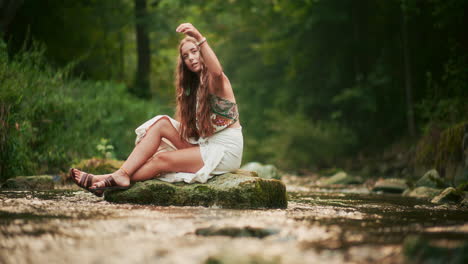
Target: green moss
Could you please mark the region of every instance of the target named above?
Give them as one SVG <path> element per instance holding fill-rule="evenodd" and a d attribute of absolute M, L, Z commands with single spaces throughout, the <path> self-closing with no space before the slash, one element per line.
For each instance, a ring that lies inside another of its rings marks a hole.
<path fill-rule="evenodd" d="M 456 190 L 456 189 L 452 187 L 449 187 L 444 190 L 438 195 L 431 200 L 431 202 L 436 204 L 453 203 L 458 203 L 462 201 L 464 196 L 463 192 L 460 192 Z"/>
<path fill-rule="evenodd" d="M 435 128 L 430 129 L 422 139 L 418 143 L 415 163 L 422 165 L 436 168 L 440 171 L 444 171 L 451 163 L 461 162 L 463 158 L 462 147 L 462 142 L 466 125 L 468 127 L 468 122 L 465 121 L 454 126 L 441 131 L 439 129 Z"/>
<path fill-rule="evenodd" d="M 94 174 L 103 174 L 110 173 L 115 171 L 121 167 L 124 161 L 109 159 L 105 159 L 99 158 L 93 157 L 95 158 L 88 159 L 84 159 L 75 164 L 72 165 L 73 168 L 75 168 Z"/>
<path fill-rule="evenodd" d="M 442 133 L 437 146 L 438 152 L 436 156 L 435 162 L 436 168 L 445 168 L 449 162 L 458 162 L 463 159 L 462 146 L 461 148 L 465 129 L 465 126 L 468 126 L 468 122 L 457 125 L 442 132 Z"/>
<path fill-rule="evenodd" d="M 460 184 L 459 184 L 456 189 L 458 193 L 459 191 L 460 193 L 466 191 L 468 191 L 468 182 L 464 182 Z"/>
<path fill-rule="evenodd" d="M 108 191 L 105 195 L 105 199 L 110 202 L 123 203 L 153 204 L 160 205 L 195 206 L 211 206 L 215 205 L 225 208 L 283 208 L 287 207 L 287 198 L 285 185 L 279 180 L 270 180 L 237 174 L 228 173 L 223 175 L 216 176 L 205 184 L 187 184 L 181 183 L 173 184 L 155 180 L 137 183 L 129 189 L 124 191 Z"/>
<path fill-rule="evenodd" d="M 158 201 L 158 205 L 171 205 L 172 197 L 175 192 L 175 187 L 169 184 L 162 182 L 159 184 L 155 185 L 148 181 L 146 182 L 140 182 L 136 184 L 131 188 L 127 190 L 121 191 L 110 191 L 106 192 L 105 196 L 106 200 L 110 202 L 121 203 L 129 203 L 148 204 L 152 204 L 156 200 Z"/>
<path fill-rule="evenodd" d="M 12 178 L 8 179 L 2 186 L 2 188 L 10 189 L 14 189 L 37 190 L 47 190 L 54 189 L 53 177 L 49 175 L 40 175 L 38 176 L 19 176 Z"/>
<path fill-rule="evenodd" d="M 443 241 L 445 243 L 431 243 L 434 242 L 421 236 L 411 235 L 406 238 L 403 245 L 403 252 L 409 263 L 466 263 L 468 260 L 468 242 L 452 241 L 452 243 Z M 458 242 L 457 246 L 453 246 L 454 242 Z"/>
<path fill-rule="evenodd" d="M 422 186 L 434 188 L 444 188 L 448 187 L 446 183 L 441 179 L 437 170 L 433 169 L 424 174 L 415 184 L 416 187 L 422 187 Z"/>

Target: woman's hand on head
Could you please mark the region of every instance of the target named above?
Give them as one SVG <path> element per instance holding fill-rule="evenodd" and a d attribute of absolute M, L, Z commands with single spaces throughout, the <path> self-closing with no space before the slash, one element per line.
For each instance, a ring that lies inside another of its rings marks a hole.
<path fill-rule="evenodd" d="M 203 38 L 200 32 L 190 23 L 182 23 L 177 27 L 176 32 L 185 34 L 189 36 L 193 37 L 198 41 L 199 41 Z"/>

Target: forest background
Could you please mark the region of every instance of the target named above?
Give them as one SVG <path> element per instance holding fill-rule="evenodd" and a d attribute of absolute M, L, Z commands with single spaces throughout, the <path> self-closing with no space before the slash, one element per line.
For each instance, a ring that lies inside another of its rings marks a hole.
<path fill-rule="evenodd" d="M 273 163 L 283 170 L 301 172 L 333 167 L 354 168 L 396 146 L 398 150 L 416 158 L 422 146 L 448 129 L 468 121 L 468 33 L 468 0 L 223 0 L 201 1 L 175 0 L 2 0 L 0 4 L 0 75 L 0 181 L 18 175 L 57 174 L 65 171 L 77 160 L 94 156 L 125 159 L 133 147 L 136 127 L 154 115 L 174 113 L 174 76 L 178 43 L 182 37 L 174 31 L 180 23 L 191 22 L 204 34 L 217 54 L 233 86 L 239 106 L 245 141 L 244 163 L 250 161 Z M 431 168 L 436 160 L 431 149 L 417 161 Z"/>

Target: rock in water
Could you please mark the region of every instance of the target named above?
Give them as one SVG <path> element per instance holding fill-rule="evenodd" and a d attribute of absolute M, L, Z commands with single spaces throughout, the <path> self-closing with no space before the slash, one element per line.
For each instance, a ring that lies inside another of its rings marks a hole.
<path fill-rule="evenodd" d="M 257 162 L 250 162 L 241 167 L 242 171 L 243 170 L 253 171 L 257 173 L 259 177 L 266 179 L 281 179 L 281 176 L 278 170 L 275 166 L 270 164 L 266 165 L 262 165 L 261 163 Z"/>
<path fill-rule="evenodd" d="M 47 175 L 40 175 L 38 176 L 19 176 L 12 178 L 8 179 L 2 186 L 2 188 L 7 189 L 12 189 L 35 190 L 50 190 L 54 188 L 53 176 Z"/>
<path fill-rule="evenodd" d="M 248 226 L 246 227 L 215 227 L 211 226 L 213 227 L 201 228 L 197 229 L 195 232 L 196 235 L 205 236 L 218 236 L 241 237 L 252 237 L 263 238 L 267 236 L 275 234 L 279 232 L 279 230 L 272 229 L 258 228 Z"/>
<path fill-rule="evenodd" d="M 448 187 L 450 188 L 447 188 L 438 195 L 431 200 L 431 203 L 439 204 L 446 203 L 456 203 L 460 202 L 463 198 L 456 190 L 456 189 L 452 187 Z"/>
<path fill-rule="evenodd" d="M 354 176 L 349 175 L 345 172 L 339 172 L 329 178 L 324 179 L 323 182 L 321 179 L 321 184 L 324 185 L 332 185 L 339 184 L 343 185 L 354 184 L 358 184 L 362 183 L 362 182 L 361 178 L 357 177 L 352 177 Z"/>
<path fill-rule="evenodd" d="M 464 199 L 460 202 L 460 206 L 464 207 L 468 207 L 468 195 L 465 193 Z"/>
<path fill-rule="evenodd" d="M 442 191 L 439 189 L 429 187 L 421 186 L 422 187 L 417 187 L 412 190 L 407 190 L 402 194 L 405 196 L 411 197 L 422 198 L 432 199 L 440 193 Z"/>
<path fill-rule="evenodd" d="M 405 180 L 396 178 L 390 178 L 388 179 L 382 179 L 378 181 L 377 181 L 372 190 L 374 192 L 395 193 L 403 193 L 408 187 Z"/>
<path fill-rule="evenodd" d="M 467 263 L 468 257 L 468 242 L 462 240 L 430 239 L 422 236 L 414 235 L 410 235 L 405 238 L 403 245 L 403 253 L 408 263 Z"/>
<path fill-rule="evenodd" d="M 124 203 L 149 204 L 167 206 L 171 205 L 180 206 L 218 206 L 224 208 L 234 208 L 238 209 L 249 208 L 287 208 L 287 202 L 286 187 L 281 181 L 273 179 L 268 180 L 243 174 L 231 173 L 227 173 L 212 178 L 207 183 L 203 184 L 193 183 L 195 184 L 177 183 L 173 184 L 160 181 L 156 179 L 143 182 L 136 182 L 130 189 L 122 191 L 106 191 L 105 196 L 105 200 L 116 203 Z"/>
<path fill-rule="evenodd" d="M 440 177 L 438 172 L 434 169 L 432 169 L 424 174 L 416 183 L 415 186 L 418 187 L 424 187 L 439 188 L 443 188 L 447 187 L 446 185 Z"/>

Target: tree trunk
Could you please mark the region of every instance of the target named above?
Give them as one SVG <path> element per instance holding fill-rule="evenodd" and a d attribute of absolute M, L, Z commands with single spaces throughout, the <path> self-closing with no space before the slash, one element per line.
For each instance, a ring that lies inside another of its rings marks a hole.
<path fill-rule="evenodd" d="M 118 75 L 120 80 L 124 80 L 125 78 L 125 49 L 124 34 L 123 29 L 121 29 L 118 35 L 119 37 L 119 71 Z"/>
<path fill-rule="evenodd" d="M 354 50 L 353 55 L 354 76 L 359 85 L 360 85 L 363 80 L 363 72 L 360 61 L 360 56 L 362 55 L 361 50 L 361 45 L 360 27 L 358 19 L 359 19 L 359 12 L 358 8 L 361 3 L 359 2 L 352 2 L 352 7 L 350 11 L 351 12 L 350 16 L 352 25 L 353 43 Z"/>
<path fill-rule="evenodd" d="M 0 0 L 0 37 L 4 37 L 7 33 L 9 25 L 15 16 L 16 12 L 23 3 L 23 0 Z"/>
<path fill-rule="evenodd" d="M 408 41 L 408 17 L 404 7 L 402 14 L 402 21 L 401 25 L 402 29 L 402 39 L 403 43 L 402 44 L 404 61 L 405 81 L 406 98 L 407 112 L 407 122 L 409 135 L 414 138 L 415 134 L 414 112 L 413 108 L 412 85 L 411 64 L 409 44 Z"/>
<path fill-rule="evenodd" d="M 150 46 L 149 35 L 147 29 L 146 23 L 147 13 L 147 0 L 135 0 L 135 12 L 136 30 L 137 52 L 137 69 L 135 81 L 134 86 L 131 90 L 132 93 L 141 98 L 148 98 L 150 95 Z"/>

